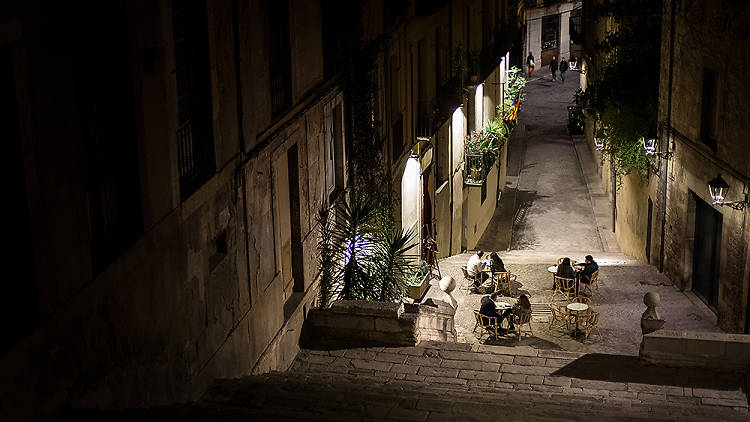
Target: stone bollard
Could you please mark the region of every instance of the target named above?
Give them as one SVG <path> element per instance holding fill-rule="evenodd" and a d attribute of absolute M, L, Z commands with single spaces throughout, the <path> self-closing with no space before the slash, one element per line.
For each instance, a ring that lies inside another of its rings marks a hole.
<path fill-rule="evenodd" d="M 660 297 L 658 293 L 654 292 L 647 292 L 644 296 L 643 301 L 647 308 L 642 315 L 641 322 L 642 334 L 646 334 L 662 329 L 666 321 L 660 319 L 656 307 L 660 305 Z"/>
<path fill-rule="evenodd" d="M 441 279 L 439 283 L 440 288 L 445 292 L 444 298 L 443 300 L 449 304 L 455 309 L 457 308 L 457 300 L 453 297 L 451 293 L 455 290 L 456 282 L 454 278 L 449 276 L 446 276 Z"/>

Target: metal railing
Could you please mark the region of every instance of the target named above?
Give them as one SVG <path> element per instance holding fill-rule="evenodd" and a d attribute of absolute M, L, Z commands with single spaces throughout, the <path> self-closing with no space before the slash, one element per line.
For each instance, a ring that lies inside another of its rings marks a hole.
<path fill-rule="evenodd" d="M 482 183 L 486 178 L 493 163 L 489 156 L 484 154 L 474 155 L 466 154 L 466 181 L 471 182 Z"/>

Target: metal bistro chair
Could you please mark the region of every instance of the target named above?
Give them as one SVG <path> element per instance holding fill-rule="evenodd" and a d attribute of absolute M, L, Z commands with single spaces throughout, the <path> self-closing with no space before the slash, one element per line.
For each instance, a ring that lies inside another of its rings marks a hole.
<path fill-rule="evenodd" d="M 497 317 L 490 317 L 482 314 L 475 310 L 475 317 L 477 320 L 475 327 L 475 331 L 479 327 L 481 331 L 478 338 L 481 342 L 482 337 L 486 334 L 489 336 L 493 336 L 497 341 L 498 337 L 498 330 L 499 326 Z"/>
<path fill-rule="evenodd" d="M 585 334 L 585 338 L 584 341 L 586 341 L 591 333 L 594 331 L 601 337 L 601 335 L 598 327 L 599 313 L 591 310 L 589 310 L 583 317 L 583 323 L 582 328 Z"/>
<path fill-rule="evenodd" d="M 522 312 L 517 316 L 513 315 L 510 317 L 514 318 L 515 324 L 514 330 L 508 330 L 516 332 L 517 339 L 520 343 L 520 338 L 524 332 L 529 332 L 533 337 L 533 331 L 531 326 L 531 322 L 532 312 L 530 308 L 529 310 Z M 523 329 L 524 325 L 527 325 L 527 330 Z"/>
<path fill-rule="evenodd" d="M 464 279 L 464 286 L 463 286 L 467 292 L 469 292 L 473 286 L 475 281 L 477 278 L 477 276 L 472 277 L 468 272 L 465 266 L 461 267 L 463 273 Z M 480 282 L 481 280 L 481 273 L 478 274 L 478 275 Z"/>
<path fill-rule="evenodd" d="M 593 293 L 592 286 L 598 290 L 598 278 L 599 270 L 597 269 L 591 276 L 589 280 L 589 283 L 585 283 L 581 280 L 580 284 L 582 285 L 582 290 L 588 290 L 589 294 L 593 295 Z M 586 276 L 581 276 L 582 279 Z"/>
<path fill-rule="evenodd" d="M 582 303 L 588 305 L 590 308 L 591 304 L 591 299 L 587 297 L 583 296 L 577 296 L 570 300 L 571 303 Z"/>
<path fill-rule="evenodd" d="M 575 278 L 566 278 L 555 276 L 555 286 L 552 297 L 554 298 L 559 292 L 566 300 L 570 300 L 571 296 L 574 296 L 575 286 Z"/>
<path fill-rule="evenodd" d="M 494 272 L 493 277 L 495 280 L 495 292 L 507 293 L 509 297 L 512 297 L 512 283 L 517 277 L 509 272 Z"/>
<path fill-rule="evenodd" d="M 474 315 L 475 319 L 475 326 L 473 330 L 473 333 L 476 334 L 477 329 L 480 328 L 481 330 L 482 322 L 480 316 L 479 310 L 473 310 Z"/>
<path fill-rule="evenodd" d="M 570 331 L 570 317 L 568 313 L 566 308 L 560 305 L 556 304 L 549 304 L 552 313 L 550 321 L 549 329 L 551 329 L 555 326 L 564 327 L 566 331 Z"/>

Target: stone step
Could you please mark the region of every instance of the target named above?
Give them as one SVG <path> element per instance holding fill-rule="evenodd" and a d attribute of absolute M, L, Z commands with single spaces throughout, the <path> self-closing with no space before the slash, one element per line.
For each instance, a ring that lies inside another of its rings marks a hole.
<path fill-rule="evenodd" d="M 258 420 L 301 421 L 350 421 L 383 420 L 394 421 L 585 420 L 691 420 L 750 421 L 746 397 L 742 389 L 743 378 L 736 374 L 656 367 L 639 363 L 635 357 L 596 355 L 550 350 L 540 350 L 525 346 L 509 347 L 452 343 L 426 342 L 414 347 L 381 347 L 331 350 L 301 350 L 290 371 L 215 382 L 199 402 L 149 409 L 118 412 L 77 411 L 67 415 L 79 420 L 146 421 L 254 421 Z"/>

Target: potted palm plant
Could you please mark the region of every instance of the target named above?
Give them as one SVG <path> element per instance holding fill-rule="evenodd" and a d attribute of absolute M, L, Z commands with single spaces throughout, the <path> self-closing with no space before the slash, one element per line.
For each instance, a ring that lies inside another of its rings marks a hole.
<path fill-rule="evenodd" d="M 342 200 L 332 207 L 323 206 L 316 217 L 320 234 L 318 246 L 319 273 L 320 279 L 319 302 L 321 308 L 327 308 L 334 300 L 358 300 L 392 302 L 401 300 L 408 292 L 406 280 L 414 271 L 414 257 L 409 251 L 415 246 L 413 230 L 394 229 L 390 227 L 375 227 L 378 216 L 377 208 L 372 200 L 353 195 L 350 200 Z"/>

